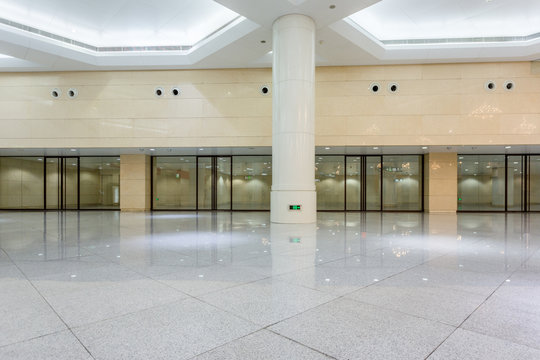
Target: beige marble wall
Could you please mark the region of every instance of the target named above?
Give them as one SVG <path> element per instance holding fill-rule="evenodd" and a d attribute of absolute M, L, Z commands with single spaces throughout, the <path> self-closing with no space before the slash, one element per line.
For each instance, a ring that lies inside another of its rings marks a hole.
<path fill-rule="evenodd" d="M 157 147 L 271 146 L 271 95 L 262 95 L 259 91 L 262 85 L 271 85 L 271 69 L 228 69 L 224 70 L 198 70 L 32 73 L 0 73 L 0 147 L 40 148 L 55 147 Z M 335 67 L 319 67 L 316 71 L 316 145 L 376 146 L 383 145 L 425 145 L 540 144 L 540 72 L 536 63 L 515 62 L 511 63 L 490 63 Z M 68 88 L 76 88 L 80 94 L 73 100 L 66 96 Z M 53 99 L 49 93 L 55 87 L 62 91 L 61 98 Z M 164 89 L 165 95 L 160 99 L 153 94 L 158 85 Z M 369 84 L 377 82 L 381 90 L 376 94 L 371 93 Z M 485 90 L 484 85 L 489 80 L 497 84 L 494 91 Z M 504 90 L 504 83 L 510 80 L 516 84 L 512 91 Z M 395 82 L 400 87 L 395 94 L 388 91 L 388 85 Z M 181 90 L 180 97 L 173 97 L 170 92 L 177 85 Z"/>
<path fill-rule="evenodd" d="M 457 153 L 430 153 L 424 156 L 424 203 L 425 211 L 434 213 L 437 212 L 456 212 L 457 208 Z"/>
<path fill-rule="evenodd" d="M 120 155 L 120 207 L 121 211 L 146 211 L 150 210 L 151 178 L 150 172 L 151 164 L 150 157 L 145 155 Z"/>

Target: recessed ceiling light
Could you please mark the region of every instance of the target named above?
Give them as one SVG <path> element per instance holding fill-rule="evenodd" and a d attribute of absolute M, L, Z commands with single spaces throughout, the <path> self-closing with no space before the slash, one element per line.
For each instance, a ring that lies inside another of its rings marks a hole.
<path fill-rule="evenodd" d="M 203 148 L 199 148 L 200 151 L 203 151 L 205 149 Z"/>
<path fill-rule="evenodd" d="M 155 149 L 153 148 L 148 149 L 151 151 L 155 151 Z"/>
<path fill-rule="evenodd" d="M 373 147 L 373 150 L 378 150 L 380 148 L 376 147 Z"/>
<path fill-rule="evenodd" d="M 70 151 L 74 152 L 78 150 L 75 149 L 70 149 Z"/>
<path fill-rule="evenodd" d="M 427 146 L 423 146 L 422 149 L 425 150 L 429 148 Z"/>
<path fill-rule="evenodd" d="M 330 150 L 332 148 L 329 147 L 325 147 L 326 150 Z"/>
<path fill-rule="evenodd" d="M 511 146 L 505 146 L 505 149 L 511 149 Z"/>

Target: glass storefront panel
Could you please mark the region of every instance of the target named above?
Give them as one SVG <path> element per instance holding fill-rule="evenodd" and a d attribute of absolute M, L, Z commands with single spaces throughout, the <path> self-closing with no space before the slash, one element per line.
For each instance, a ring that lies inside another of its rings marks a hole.
<path fill-rule="evenodd" d="M 61 209 L 61 192 L 60 188 L 61 180 L 61 158 L 46 158 L 46 209 Z"/>
<path fill-rule="evenodd" d="M 505 155 L 460 155 L 458 158 L 458 210 L 481 211 L 504 211 L 505 205 Z"/>
<path fill-rule="evenodd" d="M 120 158 L 116 157 L 81 157 L 79 162 L 80 166 L 80 209 L 118 209 L 120 200 Z"/>
<path fill-rule="evenodd" d="M 78 158 L 62 158 L 63 167 L 63 171 L 62 175 L 63 177 L 61 185 L 63 188 L 61 189 L 62 193 L 62 197 L 63 205 L 62 209 L 66 209 L 75 210 L 78 208 Z"/>
<path fill-rule="evenodd" d="M 272 179 L 271 156 L 233 156 L 233 178 L 232 183 L 233 205 L 234 210 L 270 210 L 270 194 Z"/>
<path fill-rule="evenodd" d="M 0 157 L 0 209 L 42 209 L 44 206 L 44 174 L 43 157 Z"/>
<path fill-rule="evenodd" d="M 422 157 L 419 155 L 397 155 L 395 156 L 383 156 L 383 210 L 419 211 L 422 210 Z"/>
<path fill-rule="evenodd" d="M 507 159 L 507 205 L 507 211 L 522 211 L 523 201 L 523 172 L 524 162 L 522 156 L 508 156 Z"/>
<path fill-rule="evenodd" d="M 347 164 L 346 181 L 346 210 L 362 210 L 362 157 L 348 156 L 346 160 Z"/>
<path fill-rule="evenodd" d="M 217 209 L 221 209 L 230 210 L 231 208 L 231 157 L 218 157 L 216 162 L 217 172 L 216 180 L 217 202 Z"/>
<path fill-rule="evenodd" d="M 382 165 L 380 156 L 366 156 L 366 174 L 365 178 L 366 186 L 366 210 L 373 210 L 377 211 L 381 210 L 381 169 Z"/>
<path fill-rule="evenodd" d="M 196 157 L 157 157 L 153 158 L 153 209 L 196 209 L 196 203 L 197 199 L 196 195 Z"/>
<path fill-rule="evenodd" d="M 316 156 L 315 180 L 317 195 L 317 210 L 344 210 L 345 184 L 345 171 L 344 156 Z"/>
<path fill-rule="evenodd" d="M 529 211 L 540 211 L 540 155 L 535 155 L 529 157 L 529 189 L 528 193 L 529 203 Z"/>
<path fill-rule="evenodd" d="M 199 157 L 198 160 L 198 209 L 205 210 L 212 209 L 212 171 L 212 157 Z"/>

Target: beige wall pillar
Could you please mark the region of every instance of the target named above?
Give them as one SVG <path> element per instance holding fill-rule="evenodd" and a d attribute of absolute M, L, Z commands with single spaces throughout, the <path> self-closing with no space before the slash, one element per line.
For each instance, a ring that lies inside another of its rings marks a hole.
<path fill-rule="evenodd" d="M 457 153 L 429 153 L 424 158 L 424 164 L 425 168 L 424 173 L 425 178 L 424 193 L 424 203 L 425 211 L 430 212 L 457 212 Z"/>
<path fill-rule="evenodd" d="M 150 156 L 144 155 L 120 155 L 120 205 L 121 211 L 146 211 L 150 210 L 151 176 Z"/>

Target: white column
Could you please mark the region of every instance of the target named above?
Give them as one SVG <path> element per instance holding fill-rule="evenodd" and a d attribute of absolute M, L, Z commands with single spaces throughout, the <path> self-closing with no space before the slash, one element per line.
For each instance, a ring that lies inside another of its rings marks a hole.
<path fill-rule="evenodd" d="M 315 166 L 314 103 L 314 79 L 315 63 L 314 59 L 315 25 L 312 19 L 306 16 L 294 14 L 281 17 L 273 23 L 273 114 L 272 165 L 271 221 L 277 223 L 312 223 L 316 221 L 316 198 L 314 172 Z M 302 210 L 290 210 L 290 205 L 300 205 Z"/>

